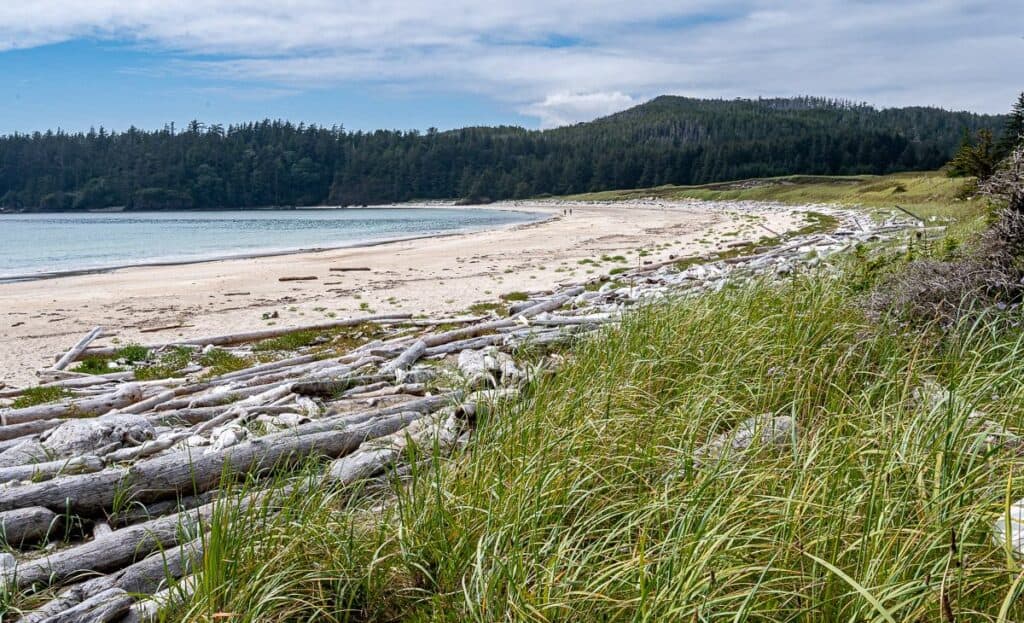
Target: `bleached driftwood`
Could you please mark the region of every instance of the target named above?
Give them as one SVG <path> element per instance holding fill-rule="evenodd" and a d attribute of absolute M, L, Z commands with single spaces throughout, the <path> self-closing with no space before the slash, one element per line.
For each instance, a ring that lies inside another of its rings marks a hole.
<path fill-rule="evenodd" d="M 120 387 L 117 391 L 99 397 L 68 401 L 52 404 L 46 404 L 18 409 L 0 410 L 0 425 L 18 424 L 38 420 L 45 420 L 57 418 L 85 418 L 103 414 L 115 409 L 127 406 L 142 400 L 142 388 L 136 384 L 127 384 Z"/>
<path fill-rule="evenodd" d="M 83 602 L 90 596 L 112 588 L 119 588 L 133 594 L 151 594 L 166 586 L 168 581 L 177 579 L 190 572 L 201 559 L 204 551 L 204 537 L 200 537 L 184 544 L 159 551 L 114 573 L 93 578 L 70 586 L 61 591 L 56 597 L 23 617 L 20 623 L 40 623 Z"/>
<path fill-rule="evenodd" d="M 362 324 L 379 324 L 400 323 L 411 318 L 411 314 L 387 314 L 345 319 L 313 324 L 288 327 L 278 327 L 260 330 L 195 338 L 163 344 L 144 346 L 152 351 L 178 346 L 223 346 L 265 340 L 304 331 L 321 331 L 339 328 L 355 326 Z M 79 356 L 111 356 L 117 352 L 117 348 L 104 348 L 100 349 L 88 349 Z"/>
<path fill-rule="evenodd" d="M 88 347 L 91 342 L 98 338 L 103 331 L 102 327 L 96 327 L 78 342 L 57 361 L 51 369 L 55 371 L 60 371 L 67 367 L 72 362 Z"/>
<path fill-rule="evenodd" d="M 48 509 L 41 507 L 26 507 L 17 509 L 0 512 L 0 542 L 14 548 L 19 548 L 28 543 L 45 539 L 48 535 L 59 527 L 61 516 Z"/>
<path fill-rule="evenodd" d="M 52 478 L 60 475 L 92 473 L 102 470 L 105 462 L 97 456 L 89 455 L 83 455 L 65 459 L 61 459 L 39 463 L 19 465 L 6 467 L 0 467 L 0 484 L 15 481 L 25 481 L 30 480 L 37 481 Z"/>
<path fill-rule="evenodd" d="M 237 474 L 258 473 L 315 455 L 335 458 L 352 451 L 363 441 L 391 433 L 415 419 L 406 413 L 373 420 L 337 431 L 331 426 L 324 432 L 315 429 L 299 430 L 276 434 L 246 442 L 219 453 L 205 454 L 189 449 L 141 461 L 128 468 L 110 469 L 90 474 L 63 477 L 10 489 L 0 499 L 0 511 L 30 506 L 40 506 L 87 516 L 95 516 L 111 508 L 116 498 L 133 502 L 145 503 L 179 495 L 191 495 L 209 490 L 218 485 L 224 473 Z"/>

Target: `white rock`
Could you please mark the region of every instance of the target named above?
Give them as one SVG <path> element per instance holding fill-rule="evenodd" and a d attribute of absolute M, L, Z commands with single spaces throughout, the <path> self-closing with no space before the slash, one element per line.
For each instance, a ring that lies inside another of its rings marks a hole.
<path fill-rule="evenodd" d="M 1024 498 L 1011 505 L 1009 516 L 1009 540 L 1007 536 L 1007 517 L 1003 516 L 998 517 L 993 525 L 993 536 L 997 544 L 1005 548 L 1008 542 L 1014 553 L 1020 556 L 1024 556 Z"/>

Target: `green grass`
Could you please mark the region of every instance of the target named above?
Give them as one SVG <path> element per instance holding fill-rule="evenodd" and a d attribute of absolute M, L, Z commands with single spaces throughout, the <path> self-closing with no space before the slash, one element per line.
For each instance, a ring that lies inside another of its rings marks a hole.
<path fill-rule="evenodd" d="M 73 372 L 95 375 L 121 371 L 121 369 L 116 367 L 110 367 L 109 364 L 112 359 L 108 357 L 86 357 L 70 370 Z"/>
<path fill-rule="evenodd" d="M 235 355 L 222 349 L 214 348 L 207 352 L 202 354 L 199 360 L 200 365 L 208 368 L 207 375 L 213 377 L 247 368 L 254 365 L 254 361 L 248 358 Z"/>
<path fill-rule="evenodd" d="M 315 342 L 322 334 L 321 332 L 312 330 L 305 330 L 291 333 L 278 337 L 264 340 L 254 345 L 253 350 L 257 352 L 264 351 L 286 351 L 297 350 L 309 346 Z"/>
<path fill-rule="evenodd" d="M 135 368 L 135 376 L 137 380 L 153 380 L 174 377 L 184 368 L 191 364 L 193 351 L 183 347 L 175 347 L 162 354 L 156 363 L 146 366 Z"/>
<path fill-rule="evenodd" d="M 131 363 L 136 363 L 146 361 L 150 355 L 150 350 L 143 346 L 135 344 L 131 344 L 122 348 L 115 353 L 113 359 L 123 359 Z"/>
<path fill-rule="evenodd" d="M 529 300 L 529 294 L 525 292 L 517 291 L 506 293 L 501 295 L 500 298 L 505 301 L 510 302 L 520 302 Z"/>
<path fill-rule="evenodd" d="M 11 406 L 16 409 L 24 408 L 57 401 L 70 396 L 70 392 L 66 389 L 61 387 L 31 387 L 23 390 L 22 394 L 15 399 Z"/>
<path fill-rule="evenodd" d="M 494 302 L 480 302 L 472 305 L 467 308 L 468 313 L 475 315 L 483 315 L 495 312 L 500 315 L 507 311 L 507 306 L 503 304 Z"/>
<path fill-rule="evenodd" d="M 664 186 L 653 188 L 618 191 L 610 191 L 573 196 L 572 199 L 595 201 L 613 201 L 654 197 L 666 199 L 743 200 L 776 201 L 793 204 L 822 203 L 836 203 L 850 206 L 857 205 L 869 208 L 889 208 L 899 205 L 926 219 L 931 217 L 964 223 L 965 231 L 976 231 L 981 225 L 980 215 L 985 202 L 981 199 L 961 200 L 957 197 L 966 180 L 950 178 L 943 172 L 914 172 L 879 176 L 791 176 L 710 184 L 698 186 Z"/>
<path fill-rule="evenodd" d="M 915 400 L 915 389 L 931 377 L 1011 429 L 1024 431 L 1024 334 L 1000 319 L 955 328 L 940 338 L 869 321 L 855 304 L 857 293 L 839 280 L 809 276 L 778 287 L 755 283 L 698 298 L 643 308 L 626 318 L 621 328 L 579 345 L 558 375 L 541 379 L 524 402 L 503 407 L 482 422 L 466 452 L 418 470 L 384 513 L 368 512 L 343 493 L 324 487 L 283 504 L 284 515 L 249 512 L 230 521 L 214 562 L 208 563 L 196 597 L 176 617 L 203 621 L 215 612 L 237 612 L 235 620 L 412 621 L 942 621 L 946 609 L 959 620 L 994 621 L 1005 603 L 1009 621 L 1024 619 L 1024 601 L 1018 598 L 1020 570 L 992 540 L 991 527 L 1009 501 L 1024 496 L 1018 457 L 996 450 L 972 452 L 967 408 L 936 408 Z M 801 432 L 782 449 L 756 448 L 732 460 L 698 468 L 691 460 L 696 447 L 747 418 L 766 413 L 794 416 Z"/>

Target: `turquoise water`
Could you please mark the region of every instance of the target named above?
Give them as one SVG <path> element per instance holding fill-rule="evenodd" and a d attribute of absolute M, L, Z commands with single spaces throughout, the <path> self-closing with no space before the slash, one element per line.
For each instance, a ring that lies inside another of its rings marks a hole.
<path fill-rule="evenodd" d="M 423 208 L 314 209 L 310 210 L 141 213 L 112 213 L 0 215 L 0 279 L 28 277 L 70 271 L 93 270 L 152 263 L 197 261 L 235 256 L 276 253 L 307 249 L 353 246 L 399 238 L 484 229 L 537 220 L 537 215 L 520 212 L 482 209 Z"/>

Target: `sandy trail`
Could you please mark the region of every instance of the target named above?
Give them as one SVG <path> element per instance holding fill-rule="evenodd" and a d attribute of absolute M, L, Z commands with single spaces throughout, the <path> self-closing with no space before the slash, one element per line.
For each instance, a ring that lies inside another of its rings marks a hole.
<path fill-rule="evenodd" d="M 0 381 L 15 386 L 35 383 L 35 370 L 46 366 L 93 326 L 102 325 L 122 343 L 163 343 L 178 339 L 278 326 L 300 325 L 373 312 L 431 314 L 464 312 L 472 303 L 496 301 L 500 295 L 515 291 L 536 291 L 606 272 L 616 267 L 699 254 L 768 235 L 762 225 L 780 233 L 803 226 L 808 208 L 745 202 L 692 202 L 636 202 L 603 204 L 507 203 L 489 207 L 535 211 L 552 216 L 544 222 L 493 230 L 389 243 L 377 246 L 257 258 L 226 260 L 174 266 L 125 268 L 110 272 L 0 285 Z M 371 267 L 370 272 L 332 272 L 330 267 Z M 179 324 L 184 327 L 143 334 L 139 330 Z M 318 280 L 281 282 L 279 277 L 316 276 Z M 263 319 L 276 311 L 275 320 Z"/>

